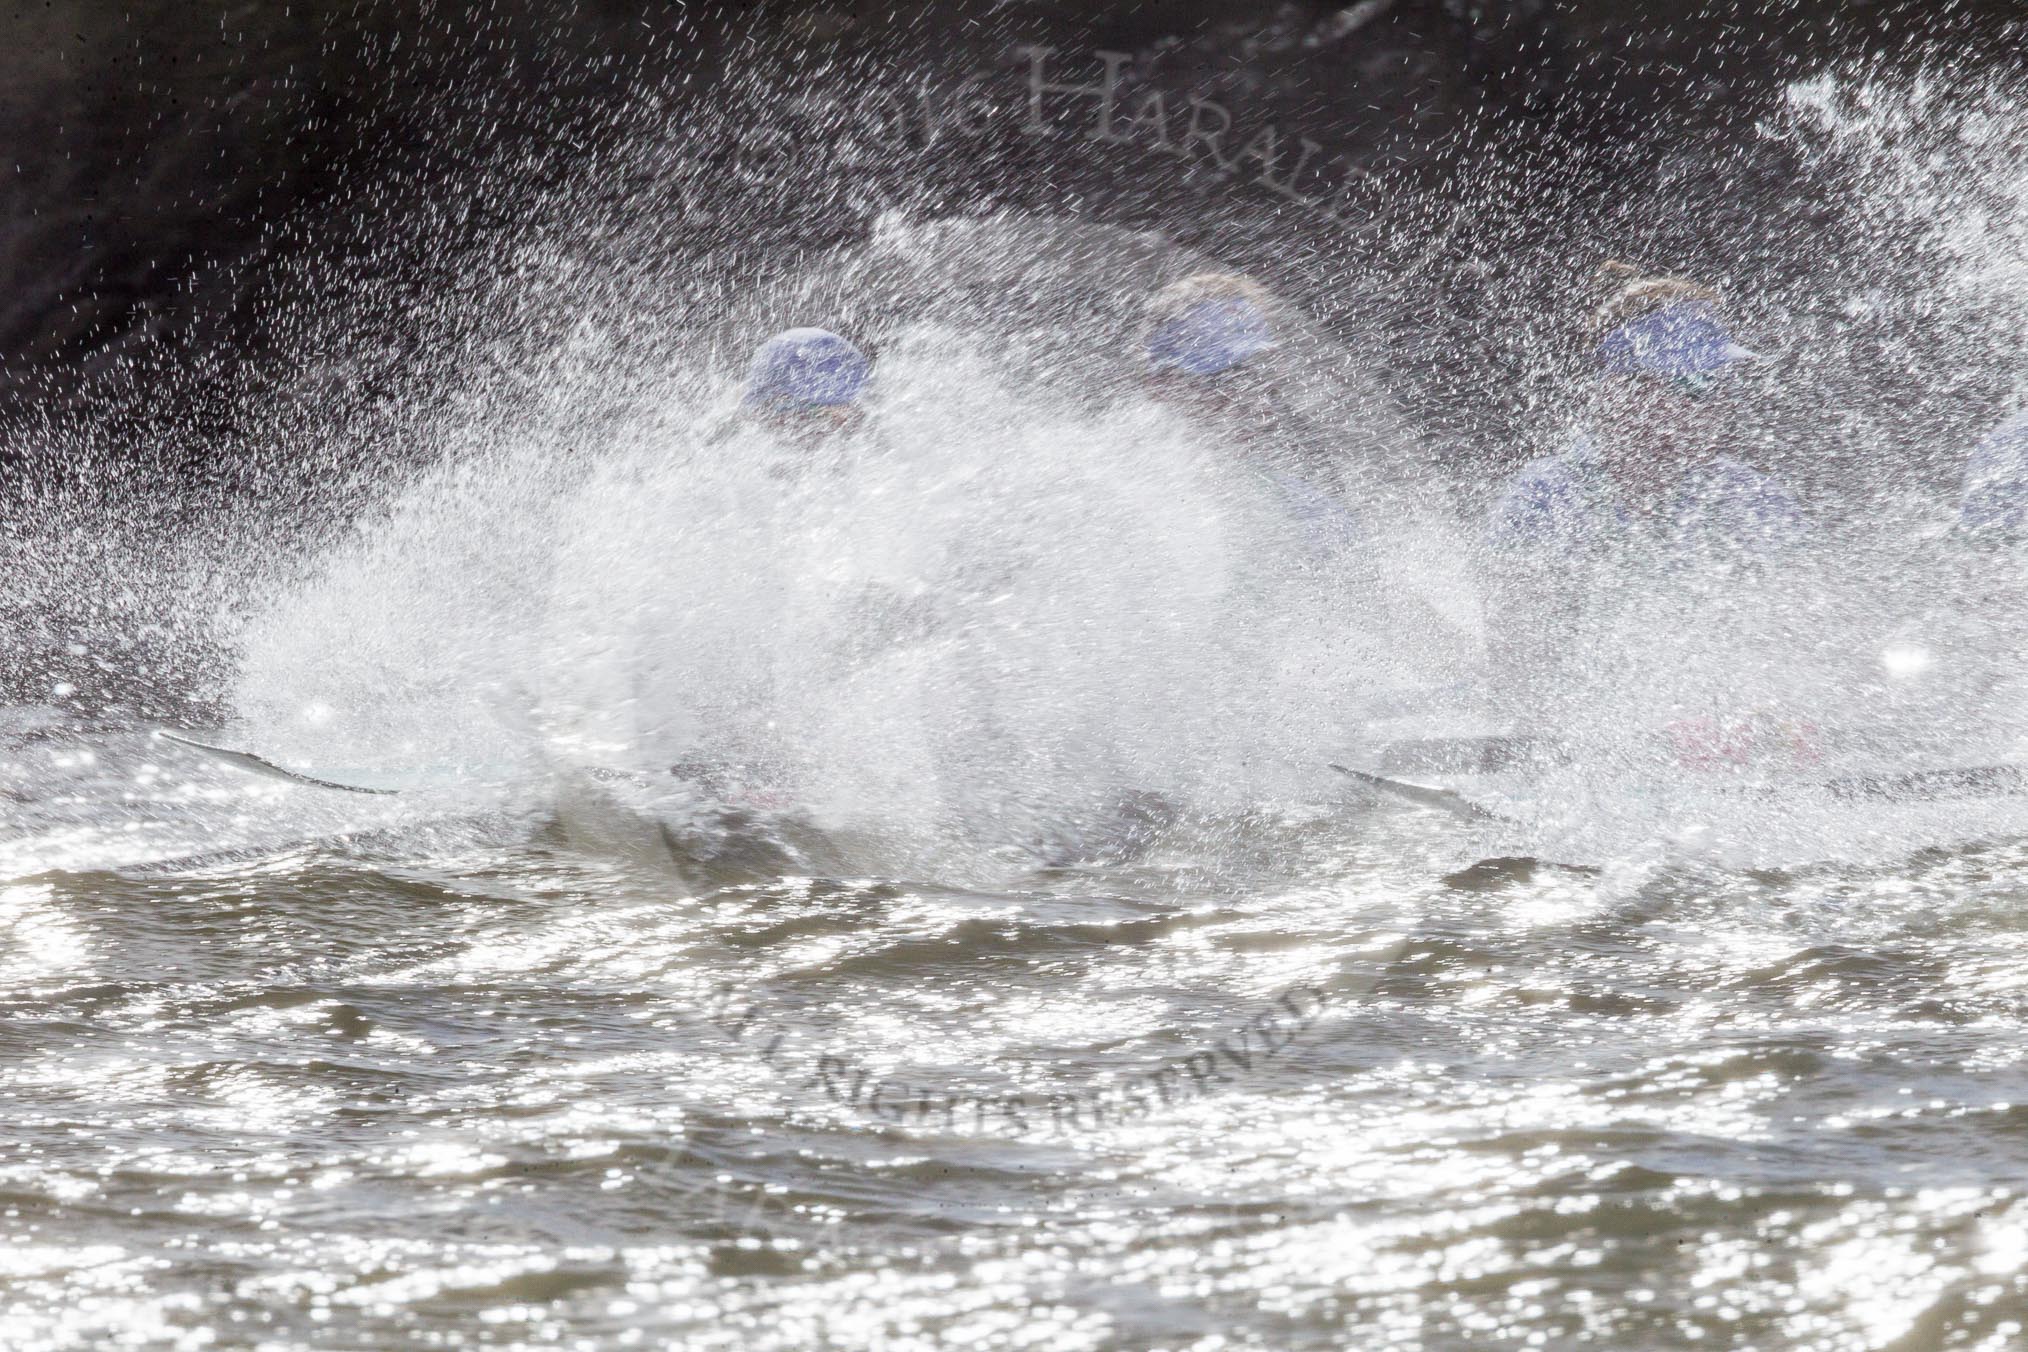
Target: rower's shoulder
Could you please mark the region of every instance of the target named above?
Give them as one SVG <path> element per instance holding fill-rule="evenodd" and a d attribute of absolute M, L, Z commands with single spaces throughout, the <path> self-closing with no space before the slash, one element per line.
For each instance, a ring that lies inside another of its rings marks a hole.
<path fill-rule="evenodd" d="M 1990 428 L 1974 446 L 1967 459 L 1963 479 L 1962 493 L 1969 500 L 1984 491 L 2000 491 L 2014 496 L 2028 477 L 2028 409 L 2023 409 Z"/>
<path fill-rule="evenodd" d="M 1959 494 L 1957 528 L 1964 535 L 1983 539 L 2020 538 L 2028 526 L 2028 407 L 1990 427 L 1968 456 Z"/>
<path fill-rule="evenodd" d="M 1590 495 L 1590 475 L 1584 446 L 1573 442 L 1527 460 L 1504 479 L 1488 511 L 1489 524 L 1497 529 L 1527 520 L 1584 506 Z"/>
<path fill-rule="evenodd" d="M 1991 427 L 1975 445 L 1967 461 L 1966 479 L 1973 480 L 1998 472 L 2016 473 L 2028 462 L 2028 408 L 2023 408 Z"/>

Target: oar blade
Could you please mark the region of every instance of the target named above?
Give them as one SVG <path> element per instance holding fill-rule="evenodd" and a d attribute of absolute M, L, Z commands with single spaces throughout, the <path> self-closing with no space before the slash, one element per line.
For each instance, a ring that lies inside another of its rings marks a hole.
<path fill-rule="evenodd" d="M 327 780 L 288 769 L 251 752 L 216 746 L 164 730 L 157 734 L 163 739 L 254 775 L 298 786 L 369 795 L 390 795 L 400 793 L 398 789 L 366 786 Z"/>

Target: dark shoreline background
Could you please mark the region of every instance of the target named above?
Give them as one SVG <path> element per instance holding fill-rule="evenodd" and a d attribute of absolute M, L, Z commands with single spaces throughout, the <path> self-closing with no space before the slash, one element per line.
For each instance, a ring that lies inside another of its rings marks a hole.
<path fill-rule="evenodd" d="M 498 0 L 483 7 L 370 1 L 229 7 L 71 0 L 0 11 L 8 40 L 0 126 L 16 167 L 0 268 L 0 409 L 17 429 L 121 388 L 118 374 L 168 381 L 188 399 L 248 359 L 315 359 L 272 325 L 277 287 L 296 287 L 308 256 L 335 300 L 399 273 L 427 286 L 428 259 L 454 253 L 440 229 L 417 251 L 412 223 L 473 182 L 475 168 L 589 142 L 628 123 L 623 108 L 651 97 L 671 125 L 730 99 L 767 102 L 746 77 L 758 57 L 803 69 L 830 62 L 865 69 L 1004 65 L 1015 42 L 1128 51 L 1167 88 L 1206 93 L 1251 120 L 1326 131 L 1402 183 L 1437 189 L 1459 145 L 1496 159 L 1552 162 L 1566 191 L 1600 193 L 1653 174 L 1660 149 L 1648 130 L 1733 133 L 1763 114 L 1783 80 L 1851 58 L 1920 63 L 2018 54 L 2028 20 L 2010 3 L 1739 5 L 1522 1 L 1370 0 L 1354 5 L 1175 0 L 1154 4 L 993 3 L 692 5 Z M 1080 183 L 1072 147 L 1054 146 L 1056 169 L 1093 209 L 1191 234 L 1203 185 L 1135 197 L 1117 192 L 1120 167 L 1097 156 Z M 948 177 L 952 198 L 975 204 L 981 191 L 1020 206 L 1034 167 L 989 154 Z M 806 245 L 846 242 L 861 226 L 850 212 L 811 222 L 785 211 L 777 231 Z M 464 218 L 474 238 L 515 205 L 494 200 Z M 1300 296 L 1329 319 L 1331 298 Z"/>

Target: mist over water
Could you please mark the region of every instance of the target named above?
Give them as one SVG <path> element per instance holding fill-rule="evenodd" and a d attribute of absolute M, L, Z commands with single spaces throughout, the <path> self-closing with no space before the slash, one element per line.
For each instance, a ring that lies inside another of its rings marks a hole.
<path fill-rule="evenodd" d="M 127 1346 L 1244 1347 L 2011 1347 L 2027 1318 L 2021 931 L 2028 798 L 1854 801 L 1824 788 L 1841 777 L 2020 763 L 2028 713 L 2018 552 L 1956 539 L 1949 522 L 1964 451 L 2016 396 L 2028 235 L 2019 96 L 1832 75 L 1800 84 L 1763 136 L 1841 216 L 1830 245 L 1773 202 L 1764 237 L 1721 213 L 1703 228 L 1766 285 L 1742 305 L 1768 359 L 1733 396 L 1742 456 L 1799 488 L 1815 530 L 1779 567 L 1619 550 L 1572 568 L 1569 594 L 1492 590 L 1480 519 L 1499 471 L 1552 446 L 1582 400 L 1575 372 L 1470 460 L 1418 402 L 1393 395 L 1387 353 L 1290 305 L 1259 401 L 1228 417 L 1163 395 L 1137 375 L 1143 298 L 1219 258 L 1087 217 L 893 212 L 851 248 L 800 255 L 742 294 L 705 270 L 664 306 L 638 305 L 606 239 L 520 251 L 572 319 L 543 315 L 380 419 L 342 494 L 215 514 L 185 534 L 84 502 L 19 537 L 21 616 L 74 633 L 117 696 L 84 715 L 74 672 L 6 712 L 0 868 L 2 1344 L 27 1349 Z M 837 323 L 875 356 L 864 416 L 830 437 L 787 431 L 739 410 L 744 353 L 789 323 Z M 1500 771 L 1437 775 L 1503 817 L 1470 822 L 1359 791 L 1328 765 L 1374 766 L 1405 742 L 1502 734 L 1553 737 L 1567 754 Z M 1504 255 L 1462 215 L 1448 238 L 1489 270 L 1479 350 L 1446 354 L 1460 384 L 1556 365 L 1554 326 L 1505 309 Z M 208 739 L 396 796 L 348 795 L 264 780 L 151 737 L 159 708 Z M 1296 527 L 1265 466 L 1320 465 L 1358 514 L 1351 548 Z M 1540 638 L 1542 674 L 1506 666 L 1487 636 L 1500 625 Z"/>

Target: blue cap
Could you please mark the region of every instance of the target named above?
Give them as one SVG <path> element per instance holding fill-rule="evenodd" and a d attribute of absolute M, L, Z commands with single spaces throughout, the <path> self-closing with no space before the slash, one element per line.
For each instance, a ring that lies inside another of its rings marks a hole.
<path fill-rule="evenodd" d="M 1759 355 L 1737 344 L 1709 300 L 1678 300 L 1633 320 L 1627 320 L 1598 341 L 1598 365 L 1613 375 L 1658 375 L 1664 379 L 1698 379 L 1722 371 L 1737 361 L 1758 361 Z"/>
<path fill-rule="evenodd" d="M 841 336 L 820 328 L 793 328 L 774 335 L 759 347 L 750 363 L 743 403 L 748 406 L 834 407 L 852 404 L 859 398 L 869 378 L 870 362 L 858 348 Z"/>
<path fill-rule="evenodd" d="M 1759 359 L 1757 354 L 1736 343 L 1708 301 L 1684 300 L 1662 306 L 1611 331 L 1600 340 L 1596 352 L 1601 368 L 1608 373 L 1694 380 L 1711 375 L 1738 361 Z"/>
<path fill-rule="evenodd" d="M 1244 297 L 1232 296 L 1201 300 L 1155 328 L 1145 344 L 1149 368 L 1157 371 L 1178 370 L 1197 377 L 1221 373 L 1260 353 L 1277 347 L 1269 320 L 1258 305 Z"/>

